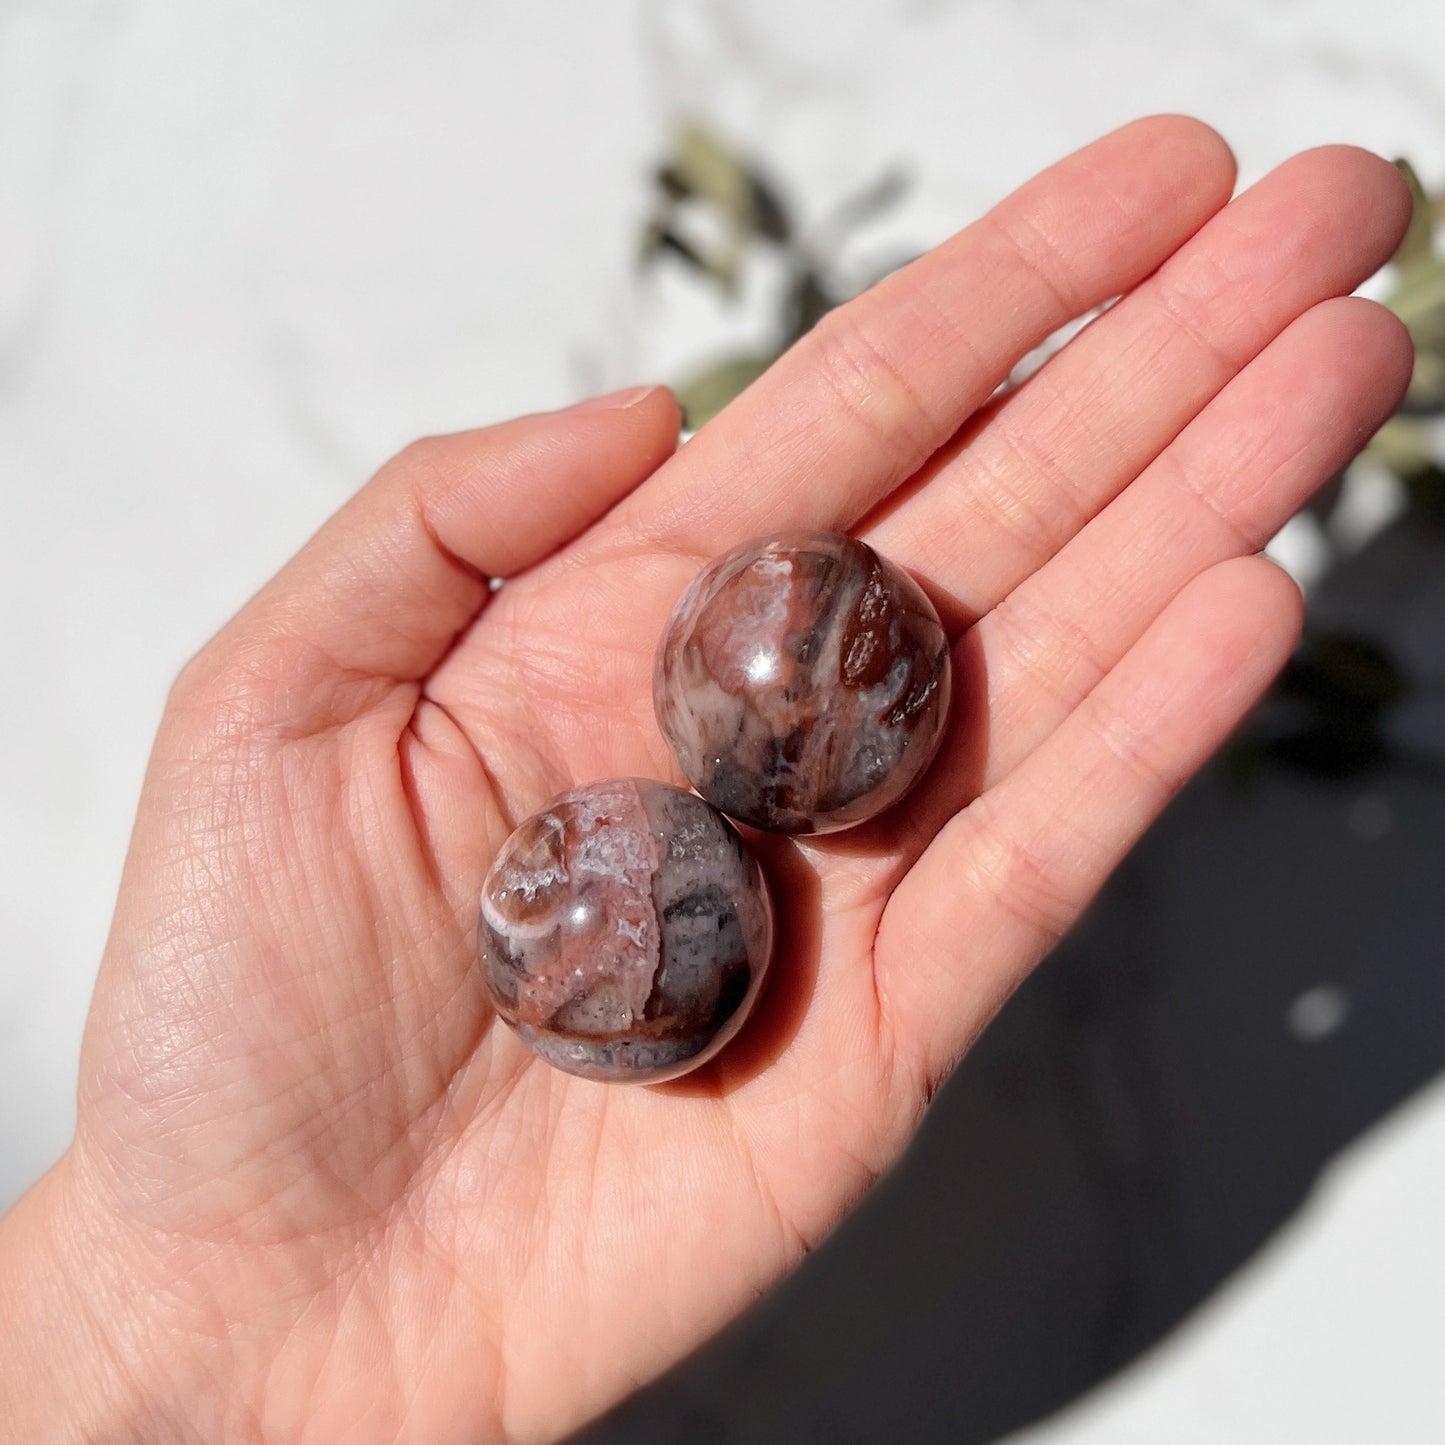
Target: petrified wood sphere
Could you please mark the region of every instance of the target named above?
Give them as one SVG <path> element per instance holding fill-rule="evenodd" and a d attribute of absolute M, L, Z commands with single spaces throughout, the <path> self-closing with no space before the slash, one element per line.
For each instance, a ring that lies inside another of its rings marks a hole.
<path fill-rule="evenodd" d="M 738 546 L 704 569 L 678 602 L 662 637 L 654 671 L 654 701 L 659 724 L 685 775 L 700 794 L 724 813 L 760 828 L 793 833 L 829 832 L 865 821 L 899 800 L 921 775 L 937 751 L 947 719 L 950 690 L 949 644 L 935 610 L 911 578 L 856 539 L 836 533 L 787 533 Z"/>
<path fill-rule="evenodd" d="M 740 1027 L 759 991 L 772 949 L 773 923 L 769 895 L 759 866 L 729 822 L 702 800 L 670 785 L 641 779 L 611 779 L 574 788 L 523 822 L 504 844 L 484 881 L 478 951 L 496 1011 L 537 1055 L 560 1069 L 594 1079 L 655 1082 L 687 1072 L 712 1056 Z"/>

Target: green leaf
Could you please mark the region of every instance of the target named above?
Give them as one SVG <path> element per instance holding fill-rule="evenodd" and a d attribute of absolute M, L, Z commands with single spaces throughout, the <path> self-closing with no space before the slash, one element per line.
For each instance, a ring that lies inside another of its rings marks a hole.
<path fill-rule="evenodd" d="M 1407 326 L 1416 349 L 1416 363 L 1406 403 L 1411 411 L 1445 411 L 1445 255 L 1418 254 L 1399 267 L 1397 283 L 1384 302 Z"/>
<path fill-rule="evenodd" d="M 858 228 L 895 206 L 908 187 L 909 179 L 902 167 L 895 166 L 886 171 L 868 186 L 843 201 L 828 217 L 827 228 L 841 235 Z"/>
<path fill-rule="evenodd" d="M 1432 465 L 1432 458 L 1424 426 L 1414 418 L 1397 415 L 1384 422 L 1365 449 L 1398 476 L 1404 478 L 1423 471 Z"/>
<path fill-rule="evenodd" d="M 691 120 L 681 126 L 675 139 L 673 157 L 656 172 L 655 181 L 673 203 L 694 200 L 717 210 L 736 237 L 759 236 L 786 245 L 793 231 L 787 208 L 773 185 L 708 128 Z"/>
<path fill-rule="evenodd" d="M 695 431 L 704 425 L 764 372 L 777 356 L 771 354 L 742 354 L 712 364 L 672 389 L 683 411 L 685 428 Z"/>
<path fill-rule="evenodd" d="M 723 250 L 704 252 L 668 226 L 654 222 L 644 233 L 639 255 L 639 266 L 646 269 L 664 255 L 672 255 L 688 267 L 714 280 L 726 294 L 731 295 L 736 289 L 741 253 L 740 247 L 730 246 Z"/>
<path fill-rule="evenodd" d="M 1405 400 L 1405 407 L 1413 413 L 1437 415 L 1445 411 L 1445 356 L 1436 350 L 1417 345 L 1415 364 Z"/>
<path fill-rule="evenodd" d="M 1436 324 L 1445 313 L 1445 257 L 1422 256 L 1401 267 L 1398 283 L 1386 299 L 1386 305 L 1414 331 L 1417 326 L 1429 327 Z"/>
<path fill-rule="evenodd" d="M 654 180 L 656 184 L 670 200 L 677 202 L 684 201 L 690 198 L 692 194 L 690 183 L 672 164 L 666 163 L 659 166 L 654 173 Z"/>
<path fill-rule="evenodd" d="M 784 333 L 788 345 L 805 334 L 829 311 L 839 304 L 841 299 L 830 292 L 823 278 L 815 268 L 805 266 L 798 273 L 788 291 L 785 303 Z"/>
<path fill-rule="evenodd" d="M 1413 198 L 1412 214 L 1407 230 L 1393 258 L 1395 263 L 1403 268 L 1413 262 L 1432 255 L 1434 221 L 1433 206 L 1411 164 L 1405 158 L 1397 158 L 1395 164 L 1407 182 Z"/>
<path fill-rule="evenodd" d="M 750 230 L 752 226 L 753 202 L 753 181 L 745 165 L 718 137 L 697 122 L 685 122 L 678 131 L 673 157 L 668 168 L 676 183 L 692 196 L 718 208 L 736 230 Z"/>
<path fill-rule="evenodd" d="M 756 170 L 752 169 L 749 174 L 751 185 L 751 226 L 758 234 L 784 245 L 790 240 L 792 228 L 787 210 L 778 194 Z"/>
<path fill-rule="evenodd" d="M 1412 506 L 1418 514 L 1437 524 L 1445 524 L 1445 471 L 1438 465 L 1432 464 L 1426 468 L 1411 475 L 1406 482 Z"/>
<path fill-rule="evenodd" d="M 690 243 L 663 224 L 655 222 L 648 226 L 643 235 L 639 253 L 639 261 L 644 265 L 649 265 L 665 254 L 673 255 L 692 268 L 704 271 L 708 270 L 708 262 Z"/>

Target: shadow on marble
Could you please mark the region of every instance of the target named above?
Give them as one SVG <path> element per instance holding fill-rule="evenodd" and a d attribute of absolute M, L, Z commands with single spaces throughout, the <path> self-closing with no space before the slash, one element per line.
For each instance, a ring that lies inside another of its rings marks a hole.
<path fill-rule="evenodd" d="M 913 1149 L 851 1219 L 790 1281 L 692 1359 L 577 1438 L 577 1445 L 650 1442 L 919 1442 L 982 1445 L 1059 1409 L 1140 1356 L 1238 1270 L 1294 1215 L 1333 1156 L 1445 1067 L 1438 841 L 1445 826 L 1445 765 L 1421 769 L 1419 756 L 1330 781 L 1272 768 L 1246 787 L 1218 764 L 1184 793 L 1116 876 L 1083 923 L 1012 1001 L 938 1098 Z M 1314 612 L 1368 631 L 1415 627 L 1413 656 L 1438 681 L 1445 669 L 1445 533 L 1392 530 L 1337 572 Z"/>

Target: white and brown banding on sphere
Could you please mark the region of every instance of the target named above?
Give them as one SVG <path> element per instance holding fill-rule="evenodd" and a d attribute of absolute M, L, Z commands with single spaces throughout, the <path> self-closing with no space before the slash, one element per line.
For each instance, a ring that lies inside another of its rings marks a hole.
<path fill-rule="evenodd" d="M 785 533 L 741 545 L 706 567 L 680 599 L 663 634 L 654 671 L 654 701 L 659 724 L 690 783 L 722 812 L 759 828 L 795 833 L 826 832 L 854 825 L 890 807 L 917 781 L 937 751 L 947 720 L 950 691 L 949 644 L 936 612 L 912 578 L 857 540 L 840 533 Z"/>
<path fill-rule="evenodd" d="M 703 800 L 670 785 L 642 779 L 611 779 L 574 788 L 522 823 L 503 845 L 486 878 L 481 899 L 479 954 L 495 1008 L 536 1054 L 557 1067 L 590 1078 L 656 1081 L 688 1071 L 708 1059 L 737 1031 L 756 997 L 772 951 L 772 910 L 761 869 L 734 828 Z"/>

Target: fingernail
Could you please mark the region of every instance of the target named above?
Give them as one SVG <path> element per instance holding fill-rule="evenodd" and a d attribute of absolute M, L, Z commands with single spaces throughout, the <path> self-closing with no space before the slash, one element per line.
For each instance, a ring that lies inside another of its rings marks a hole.
<path fill-rule="evenodd" d="M 644 385 L 624 389 L 602 396 L 588 398 L 573 404 L 566 409 L 570 411 L 621 410 L 631 408 L 661 388 L 656 385 Z"/>

